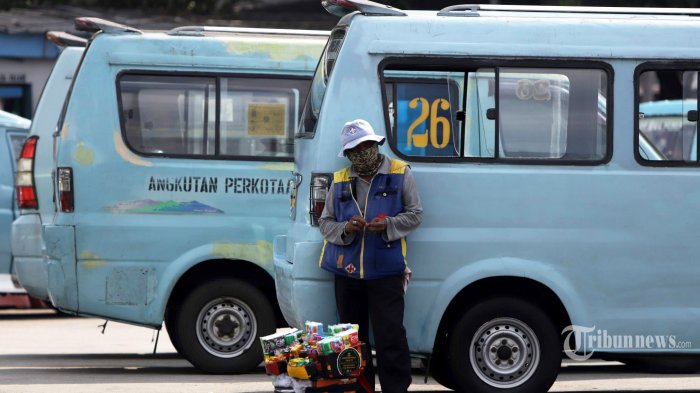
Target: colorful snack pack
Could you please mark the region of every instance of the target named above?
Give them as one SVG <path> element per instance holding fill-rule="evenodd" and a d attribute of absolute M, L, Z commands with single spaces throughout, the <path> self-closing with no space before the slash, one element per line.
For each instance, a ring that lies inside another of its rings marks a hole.
<path fill-rule="evenodd" d="M 316 322 L 306 321 L 305 326 L 307 335 L 311 335 L 315 334 L 322 335 L 323 333 L 323 324 L 321 323 Z"/>
<path fill-rule="evenodd" d="M 268 336 L 260 337 L 261 344 L 263 349 L 263 354 L 273 356 L 280 354 L 276 353 L 282 350 L 288 346 L 285 341 L 285 337 L 290 331 L 284 331 L 282 332 L 277 332 Z"/>
<path fill-rule="evenodd" d="M 317 343 L 317 347 L 322 355 L 329 355 L 333 353 L 339 353 L 343 348 L 343 341 L 341 337 L 335 336 L 331 336 L 333 337 L 328 337 L 324 339 Z"/>
<path fill-rule="evenodd" d="M 301 331 L 296 331 L 289 333 L 284 336 L 286 346 L 292 346 L 298 343 L 299 337 L 301 337 L 302 333 Z"/>
<path fill-rule="evenodd" d="M 287 367 L 287 372 L 290 377 L 303 380 L 307 380 L 313 378 L 317 376 L 316 367 L 314 360 L 309 358 L 295 358 L 289 360 Z"/>
<path fill-rule="evenodd" d="M 267 375 L 275 376 L 287 373 L 287 358 L 283 354 L 279 356 L 275 356 L 271 357 L 267 356 L 265 358 L 264 364 Z"/>
<path fill-rule="evenodd" d="M 355 347 L 359 345 L 359 338 L 357 330 L 353 329 L 348 330 L 344 331 L 336 336 L 342 338 L 344 346 L 347 347 Z"/>

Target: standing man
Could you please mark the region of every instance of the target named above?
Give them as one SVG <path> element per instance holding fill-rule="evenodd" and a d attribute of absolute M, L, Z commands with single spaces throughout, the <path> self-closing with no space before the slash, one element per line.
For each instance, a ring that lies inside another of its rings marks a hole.
<path fill-rule="evenodd" d="M 410 272 L 406 260 L 406 236 L 421 223 L 422 209 L 414 178 L 406 162 L 391 159 L 379 153 L 379 146 L 386 138 L 376 135 L 368 121 L 358 119 L 345 124 L 341 131 L 342 149 L 338 157 L 347 157 L 352 165 L 336 172 L 327 196 L 324 210 L 320 219 L 320 230 L 325 240 L 320 262 L 322 268 L 335 274 L 335 291 L 337 308 L 342 322 L 359 323 L 359 338 L 369 346 L 368 333 L 368 321 L 372 322 L 377 356 L 377 372 L 384 393 L 406 392 L 411 382 L 411 365 L 405 329 L 403 325 L 405 290 Z M 368 358 L 366 374 L 368 381 L 374 387 L 374 367 Z"/>

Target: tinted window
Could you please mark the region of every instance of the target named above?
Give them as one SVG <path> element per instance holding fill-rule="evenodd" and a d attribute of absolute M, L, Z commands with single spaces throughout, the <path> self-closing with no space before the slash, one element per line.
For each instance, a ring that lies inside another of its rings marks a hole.
<path fill-rule="evenodd" d="M 647 70 L 640 73 L 638 78 L 637 137 L 641 149 L 644 144 L 645 140 L 660 154 L 640 154 L 643 161 L 672 162 L 679 164 L 697 162 L 697 88 L 698 72 L 693 70 L 662 70 Z"/>
<path fill-rule="evenodd" d="M 598 69 L 582 69 L 490 67 L 460 70 L 440 71 L 392 67 L 383 72 L 386 85 L 386 106 L 396 150 L 405 156 L 437 158 L 444 157 L 476 159 L 580 161 L 601 162 L 606 156 L 608 147 L 607 100 L 608 79 L 606 71 Z"/>
<path fill-rule="evenodd" d="M 309 83 L 308 79 L 293 79 L 254 77 L 229 77 L 150 75 L 125 74 L 119 80 L 123 127 L 127 143 L 133 150 L 147 155 L 213 157 L 291 159 L 293 155 L 293 137 L 300 110 L 300 98 L 306 95 Z"/>

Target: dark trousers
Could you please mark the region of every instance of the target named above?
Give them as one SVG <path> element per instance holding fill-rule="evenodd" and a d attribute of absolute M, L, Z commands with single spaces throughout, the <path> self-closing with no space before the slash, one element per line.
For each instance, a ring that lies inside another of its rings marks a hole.
<path fill-rule="evenodd" d="M 336 302 L 341 323 L 354 323 L 359 324 L 359 339 L 367 344 L 371 354 L 371 348 L 368 337 L 369 323 L 371 319 L 377 357 L 377 372 L 381 385 L 383 393 L 406 392 L 411 382 L 411 364 L 405 330 L 403 325 L 404 307 L 404 298 L 403 281 L 400 275 L 372 280 L 361 280 L 335 275 L 335 288 Z M 368 360 L 365 374 L 370 384 L 374 386 L 375 371 L 370 358 Z"/>

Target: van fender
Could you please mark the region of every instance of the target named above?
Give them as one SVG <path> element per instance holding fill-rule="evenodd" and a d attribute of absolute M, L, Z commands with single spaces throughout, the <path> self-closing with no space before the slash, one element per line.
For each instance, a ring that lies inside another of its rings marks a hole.
<path fill-rule="evenodd" d="M 431 350 L 441 321 L 451 301 L 466 287 L 482 279 L 498 277 L 508 277 L 527 278 L 542 284 L 548 288 L 559 298 L 566 310 L 573 325 L 589 319 L 585 307 L 570 280 L 560 273 L 552 262 L 547 263 L 538 261 L 507 257 L 482 260 L 465 266 L 456 271 L 445 280 L 438 291 L 435 304 L 428 312 L 425 329 L 426 335 L 430 340 L 426 349 Z"/>
<path fill-rule="evenodd" d="M 157 296 L 150 304 L 147 319 L 162 322 L 168 302 L 178 281 L 185 273 L 198 264 L 213 260 L 228 260 L 232 263 L 241 262 L 248 262 L 259 266 L 265 270 L 273 277 L 272 262 L 272 243 L 261 240 L 255 243 L 244 243 L 222 242 L 204 244 L 188 251 L 172 262 L 168 264 L 157 285 L 156 293 L 164 296 Z"/>

